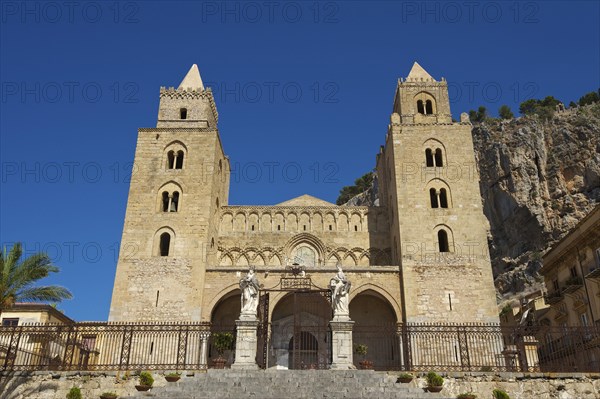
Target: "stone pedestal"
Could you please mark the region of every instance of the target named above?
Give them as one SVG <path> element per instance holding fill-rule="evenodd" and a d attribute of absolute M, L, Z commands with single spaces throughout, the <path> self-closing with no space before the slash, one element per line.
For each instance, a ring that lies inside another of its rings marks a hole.
<path fill-rule="evenodd" d="M 332 359 L 331 369 L 336 370 L 342 370 L 355 369 L 353 362 L 353 349 L 352 330 L 354 322 L 350 320 L 349 316 L 345 315 L 336 315 L 330 323 L 332 334 Z"/>
<path fill-rule="evenodd" d="M 256 363 L 257 341 L 257 329 L 259 322 L 255 315 L 245 315 L 241 314 L 240 320 L 236 320 L 236 328 L 237 334 L 235 354 L 235 360 L 231 367 L 233 369 L 259 369 Z"/>

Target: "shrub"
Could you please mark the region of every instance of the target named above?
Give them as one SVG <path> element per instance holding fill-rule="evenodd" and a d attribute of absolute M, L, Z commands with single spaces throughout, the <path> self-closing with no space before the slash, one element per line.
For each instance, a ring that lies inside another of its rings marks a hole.
<path fill-rule="evenodd" d="M 182 373 L 172 372 L 165 375 L 168 377 L 179 377 L 181 374 Z"/>
<path fill-rule="evenodd" d="M 374 178 L 373 171 L 365 174 L 359 178 L 355 180 L 355 184 L 352 186 L 345 186 L 341 189 L 338 197 L 336 201 L 336 205 L 341 205 L 347 202 L 352 198 L 357 195 L 369 189 L 372 185 Z"/>
<path fill-rule="evenodd" d="M 366 355 L 369 347 L 363 344 L 355 344 L 354 347 L 354 351 L 358 354 L 364 356 Z"/>
<path fill-rule="evenodd" d="M 511 119 L 515 116 L 508 105 L 502 105 L 499 109 L 499 116 L 503 119 Z"/>
<path fill-rule="evenodd" d="M 118 395 L 114 392 L 105 392 L 100 396 L 103 398 L 117 398 Z"/>
<path fill-rule="evenodd" d="M 442 377 L 436 373 L 431 371 L 425 376 L 428 386 L 434 386 L 432 387 L 438 386 L 442 386 L 444 381 Z"/>
<path fill-rule="evenodd" d="M 80 388 L 76 387 L 72 387 L 66 396 L 67 399 L 82 399 L 82 396 Z"/>
<path fill-rule="evenodd" d="M 581 106 L 587 105 L 596 102 L 600 101 L 600 97 L 598 93 L 594 92 L 590 92 L 581 97 L 578 102 Z"/>
<path fill-rule="evenodd" d="M 219 355 L 223 355 L 224 351 L 227 350 L 232 349 L 234 338 L 232 333 L 226 332 L 222 332 L 218 333 L 213 333 L 213 344 Z"/>
<path fill-rule="evenodd" d="M 141 385 L 152 386 L 154 381 L 153 377 L 152 377 L 151 373 L 147 372 L 141 372 L 139 377 L 139 381 Z"/>
<path fill-rule="evenodd" d="M 482 106 L 479 106 L 477 111 L 471 110 L 469 112 L 469 117 L 472 123 L 473 122 L 482 122 L 486 119 L 487 115 L 487 111 L 486 107 Z"/>
<path fill-rule="evenodd" d="M 467 393 L 465 393 L 457 395 L 456 399 L 476 399 L 477 397 L 477 395 L 471 392 Z"/>
<path fill-rule="evenodd" d="M 398 377 L 399 378 L 403 378 L 404 380 L 404 378 L 408 379 L 409 378 L 413 378 L 413 375 L 409 373 L 400 373 Z"/>
<path fill-rule="evenodd" d="M 494 389 L 492 394 L 494 399 L 510 399 L 510 397 L 504 390 L 498 389 Z"/>

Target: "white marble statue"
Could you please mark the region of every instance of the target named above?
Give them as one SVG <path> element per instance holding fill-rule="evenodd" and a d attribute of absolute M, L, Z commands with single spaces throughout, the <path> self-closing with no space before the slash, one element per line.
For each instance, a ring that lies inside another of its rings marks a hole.
<path fill-rule="evenodd" d="M 259 284 L 255 273 L 254 268 L 250 268 L 245 277 L 240 280 L 239 285 L 242 292 L 241 297 L 241 313 L 243 314 L 256 316 L 259 298 Z"/>
<path fill-rule="evenodd" d="M 338 272 L 336 274 L 330 281 L 330 288 L 332 292 L 332 304 L 334 312 L 334 317 L 339 316 L 349 316 L 349 292 L 352 284 L 346 279 L 341 267 L 341 265 L 337 265 Z"/>

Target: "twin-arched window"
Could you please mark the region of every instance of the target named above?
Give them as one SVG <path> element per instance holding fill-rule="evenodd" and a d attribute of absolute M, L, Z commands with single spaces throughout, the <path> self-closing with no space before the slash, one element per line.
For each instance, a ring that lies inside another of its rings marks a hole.
<path fill-rule="evenodd" d="M 448 194 L 446 189 L 444 188 L 437 190 L 434 188 L 430 188 L 429 192 L 430 196 L 430 200 L 431 208 L 448 208 L 449 201 L 448 200 Z"/>
<path fill-rule="evenodd" d="M 162 191 L 161 206 L 162 212 L 177 212 L 179 208 L 180 193 L 177 191 L 170 193 L 167 191 Z"/>
<path fill-rule="evenodd" d="M 436 148 L 434 152 L 431 148 L 427 148 L 425 151 L 426 161 L 426 166 L 429 167 L 443 167 L 444 162 L 443 161 L 443 154 L 442 149 L 438 148 Z"/>
<path fill-rule="evenodd" d="M 433 104 L 431 100 L 427 99 L 425 102 L 422 100 L 418 100 L 417 103 L 417 111 L 418 113 L 428 115 L 433 114 Z"/>
<path fill-rule="evenodd" d="M 182 150 L 176 151 L 172 150 L 167 153 L 167 169 L 182 169 L 183 167 L 184 157 L 184 153 Z"/>

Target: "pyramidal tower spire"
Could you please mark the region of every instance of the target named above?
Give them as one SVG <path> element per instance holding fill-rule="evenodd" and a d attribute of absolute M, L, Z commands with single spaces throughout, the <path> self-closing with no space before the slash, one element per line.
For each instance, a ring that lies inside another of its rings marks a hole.
<path fill-rule="evenodd" d="M 411 69 L 407 78 L 407 80 L 430 81 L 435 81 L 435 80 L 418 62 L 414 62 L 414 63 Z"/>
<path fill-rule="evenodd" d="M 204 90 L 204 86 L 200 74 L 197 64 L 193 64 L 188 72 L 180 84 L 178 89 L 191 90 L 195 90 L 200 91 Z"/>

